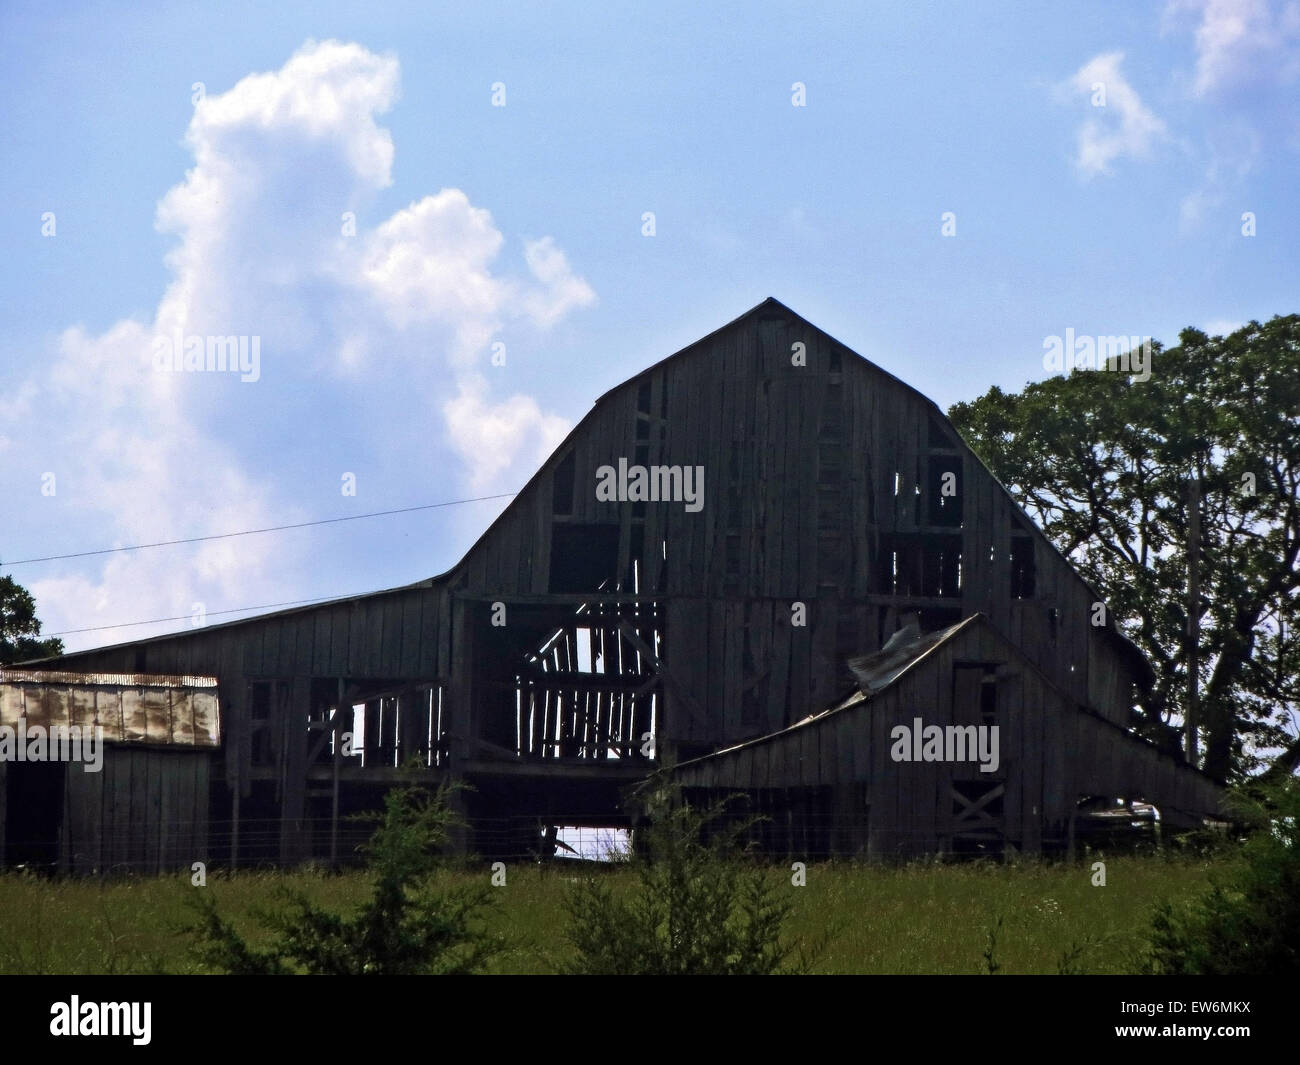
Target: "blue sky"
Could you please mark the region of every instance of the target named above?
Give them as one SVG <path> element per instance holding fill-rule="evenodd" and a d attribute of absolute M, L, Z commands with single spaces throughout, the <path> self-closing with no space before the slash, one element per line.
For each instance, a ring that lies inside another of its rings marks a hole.
<path fill-rule="evenodd" d="M 0 124 L 4 302 L 0 365 L 0 558 L 11 560 L 289 523 L 516 490 L 601 392 L 772 295 L 943 405 L 1043 377 L 1043 338 L 1066 333 L 1148 335 L 1169 343 L 1189 324 L 1215 331 L 1299 310 L 1300 4 L 1289 0 L 1200 0 L 1167 4 L 653 5 L 235 5 L 7 4 L 0 11 Z M 124 623 L 258 605 L 361 592 L 416 580 L 449 568 L 504 504 L 496 501 L 318 528 L 4 569 L 35 592 L 47 632 L 98 627 L 64 639 L 76 649 L 183 627 Z M 259 337 L 259 375 L 158 372 L 157 343 L 174 335 Z"/>

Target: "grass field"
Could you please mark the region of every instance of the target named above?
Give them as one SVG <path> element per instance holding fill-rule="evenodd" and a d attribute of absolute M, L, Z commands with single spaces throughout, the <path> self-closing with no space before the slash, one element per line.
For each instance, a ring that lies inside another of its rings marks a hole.
<path fill-rule="evenodd" d="M 1078 947 L 1072 970 L 1104 975 L 1137 971 L 1151 906 L 1160 899 L 1183 900 L 1203 892 L 1214 864 L 1207 860 L 1152 856 L 1107 859 L 1105 887 L 1094 887 L 1089 863 L 924 864 L 887 868 L 847 864 L 810 865 L 805 887 L 788 887 L 796 907 L 787 932 L 806 943 L 825 941 L 812 969 L 818 973 L 920 974 L 985 973 L 990 932 L 1001 918 L 992 957 L 1000 974 L 1056 974 L 1065 955 Z M 50 881 L 14 874 L 0 875 L 0 973 L 200 973 L 181 928 L 191 917 L 186 897 L 200 890 L 214 893 L 221 909 L 256 945 L 260 933 L 251 913 L 274 904 L 277 884 L 299 889 L 330 909 L 347 910 L 368 892 L 364 874 L 267 873 L 210 876 L 207 888 L 191 888 L 188 877 L 108 881 Z M 548 867 L 509 867 L 506 885 L 493 890 L 498 904 L 488 918 L 490 929 L 509 945 L 490 970 L 504 973 L 548 973 L 566 956 L 564 896 L 584 869 L 561 862 Z M 636 877 L 627 867 L 601 870 L 620 891 L 633 886 Z M 490 879 L 486 866 L 482 872 L 461 871 L 441 873 L 447 883 Z M 775 869 L 772 874 L 789 884 L 789 870 Z"/>

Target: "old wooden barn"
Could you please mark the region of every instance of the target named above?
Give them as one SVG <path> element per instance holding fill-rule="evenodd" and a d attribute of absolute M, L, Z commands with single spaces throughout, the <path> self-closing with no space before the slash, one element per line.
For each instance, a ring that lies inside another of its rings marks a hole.
<path fill-rule="evenodd" d="M 213 677 L 97 674 L 0 668 L 0 867 L 79 873 L 119 872 L 162 873 L 205 859 L 208 851 L 210 767 L 221 741 L 218 687 Z"/>
<path fill-rule="evenodd" d="M 930 767 L 911 777 L 883 763 L 877 732 L 894 715 L 1000 722 L 1014 737 L 999 776 L 1002 802 L 975 797 L 984 830 L 1028 849 L 1064 835 L 1073 803 L 1099 789 L 1197 815 L 1214 812 L 1214 787 L 1125 734 L 1130 708 L 1152 675 L 1140 652 L 1106 620 L 1094 626 L 1096 594 L 1022 512 L 930 401 L 772 299 L 606 393 L 453 570 L 401 588 L 61 657 L 42 669 L 215 675 L 220 681 L 225 751 L 213 775 L 214 857 L 291 861 L 340 853 L 340 815 L 372 804 L 412 758 L 429 778 L 466 780 L 473 848 L 485 855 L 517 855 L 537 846 L 540 826 L 626 824 L 622 790 L 660 765 L 681 763 L 691 785 L 766 790 L 788 821 L 817 802 L 862 820 L 846 847 L 887 852 L 941 848 L 959 817 L 961 787 Z M 848 661 L 875 652 L 910 620 L 921 634 L 948 633 L 888 694 L 890 708 L 877 715 L 879 697 L 790 730 L 862 689 Z M 753 741 L 769 755 L 714 754 Z"/>

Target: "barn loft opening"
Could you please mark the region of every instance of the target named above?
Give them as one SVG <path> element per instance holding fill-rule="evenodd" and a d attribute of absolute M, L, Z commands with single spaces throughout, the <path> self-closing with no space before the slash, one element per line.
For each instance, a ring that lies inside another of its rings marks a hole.
<path fill-rule="evenodd" d="M 1035 593 L 1035 571 L 1034 544 L 1032 538 L 1028 535 L 1013 533 L 1011 538 L 1010 555 L 1010 570 L 1011 598 L 1024 599 L 1032 598 Z"/>
<path fill-rule="evenodd" d="M 4 851 L 0 855 L 0 868 L 22 867 L 36 872 L 54 874 L 59 856 L 59 835 L 63 821 L 67 762 L 25 762 L 13 761 L 8 763 L 0 785 L 7 788 Z"/>
<path fill-rule="evenodd" d="M 960 599 L 962 587 L 962 538 L 960 533 L 927 533 L 919 534 L 898 533 L 882 535 L 878 562 L 878 586 L 881 593 L 901 597 L 944 598 Z"/>
<path fill-rule="evenodd" d="M 961 482 L 962 462 L 960 456 L 937 454 L 931 454 L 927 461 L 926 495 L 928 502 L 927 521 L 932 526 L 959 528 L 962 522 L 962 506 L 963 494 Z"/>
<path fill-rule="evenodd" d="M 661 715 L 658 656 L 662 653 L 663 627 L 658 604 L 594 601 L 585 604 L 552 606 L 512 605 L 509 626 L 484 630 L 492 645 L 485 656 L 478 686 L 486 739 L 498 747 L 509 749 L 515 757 L 531 760 L 650 761 Z M 613 591 L 606 582 L 597 591 Z"/>
<path fill-rule="evenodd" d="M 596 592 L 606 585 L 614 586 L 618 579 L 619 526 L 615 524 L 577 523 L 556 523 L 552 529 L 550 576 L 550 592 L 558 594 Z"/>

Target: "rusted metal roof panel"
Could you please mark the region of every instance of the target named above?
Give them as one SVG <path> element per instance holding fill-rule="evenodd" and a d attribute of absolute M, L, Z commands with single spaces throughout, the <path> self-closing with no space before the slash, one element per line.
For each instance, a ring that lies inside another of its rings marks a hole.
<path fill-rule="evenodd" d="M 27 728 L 103 728 L 103 742 L 202 748 L 217 748 L 221 741 L 217 679 L 209 676 L 172 676 L 149 674 L 108 674 L 0 669 L 0 726 L 18 727 L 21 720 Z"/>
<path fill-rule="evenodd" d="M 71 684 L 81 685 L 85 684 L 130 687 L 194 688 L 217 688 L 218 678 L 211 676 L 101 673 L 0 668 L 0 683 Z"/>

